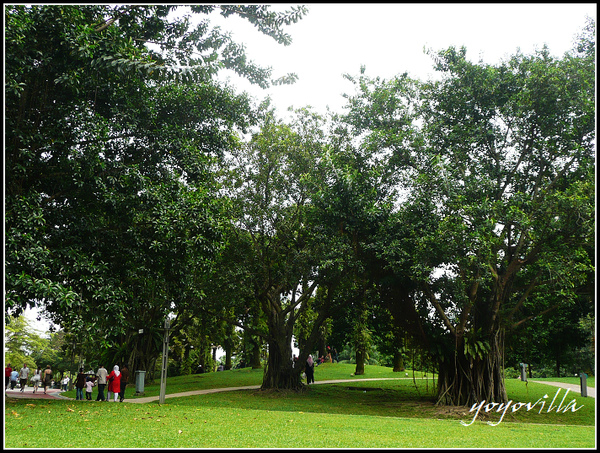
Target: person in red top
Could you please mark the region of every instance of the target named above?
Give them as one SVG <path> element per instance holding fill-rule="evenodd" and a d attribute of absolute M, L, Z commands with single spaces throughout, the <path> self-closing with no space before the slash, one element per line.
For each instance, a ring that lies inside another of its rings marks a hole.
<path fill-rule="evenodd" d="M 9 362 L 5 368 L 5 390 L 9 388 L 8 387 L 10 383 L 10 377 L 12 370 L 10 363 Z"/>
<path fill-rule="evenodd" d="M 114 396 L 114 402 L 117 402 L 118 394 L 119 396 L 120 388 L 121 374 L 117 365 L 115 365 L 108 377 L 108 392 L 107 401 L 111 402 L 110 401 L 111 391 Z"/>

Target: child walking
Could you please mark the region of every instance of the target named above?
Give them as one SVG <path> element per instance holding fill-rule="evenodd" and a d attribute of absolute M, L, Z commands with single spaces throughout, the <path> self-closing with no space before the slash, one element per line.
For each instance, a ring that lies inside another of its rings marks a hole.
<path fill-rule="evenodd" d="M 86 400 L 92 400 L 92 393 L 93 387 L 95 383 L 93 381 L 91 377 L 87 377 L 86 380 L 85 384 L 86 390 Z"/>

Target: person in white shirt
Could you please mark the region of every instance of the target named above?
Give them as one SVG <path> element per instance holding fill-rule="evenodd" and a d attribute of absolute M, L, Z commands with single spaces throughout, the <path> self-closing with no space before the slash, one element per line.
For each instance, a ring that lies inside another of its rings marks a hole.
<path fill-rule="evenodd" d="M 96 401 L 106 401 L 104 393 L 104 390 L 106 386 L 108 373 L 106 369 L 101 365 L 100 366 L 96 374 L 97 378 L 98 394 Z"/>
<path fill-rule="evenodd" d="M 85 384 L 86 388 L 86 400 L 92 400 L 92 393 L 95 383 L 90 376 L 86 380 Z"/>
<path fill-rule="evenodd" d="M 28 377 L 30 371 L 26 364 L 24 364 L 19 373 L 20 387 L 20 391 L 23 393 L 27 383 Z"/>
<path fill-rule="evenodd" d="M 70 378 L 67 376 L 66 376 L 61 380 L 63 391 L 67 391 L 68 389 L 68 385 L 70 381 Z"/>
<path fill-rule="evenodd" d="M 41 369 L 37 368 L 36 369 L 34 376 L 32 377 L 33 387 L 33 393 L 36 393 L 38 389 L 39 384 L 41 380 Z"/>

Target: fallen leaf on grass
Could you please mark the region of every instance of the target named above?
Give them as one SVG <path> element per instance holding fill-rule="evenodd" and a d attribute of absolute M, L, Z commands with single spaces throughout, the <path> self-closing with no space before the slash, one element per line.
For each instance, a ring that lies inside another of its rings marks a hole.
<path fill-rule="evenodd" d="M 71 408 L 67 407 L 67 411 L 70 412 L 75 412 L 75 410 Z"/>

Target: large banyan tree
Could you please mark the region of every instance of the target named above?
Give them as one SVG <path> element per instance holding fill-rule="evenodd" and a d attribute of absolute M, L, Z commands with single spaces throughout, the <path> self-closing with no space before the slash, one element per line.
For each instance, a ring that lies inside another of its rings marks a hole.
<path fill-rule="evenodd" d="M 576 303 L 577 290 L 594 271 L 588 254 L 594 243 L 595 65 L 594 26 L 592 22 L 575 50 L 556 59 L 545 48 L 531 55 L 518 54 L 496 65 L 469 62 L 465 49 L 450 48 L 433 56 L 440 76 L 437 81 L 417 83 L 404 76 L 388 81 L 361 76 L 359 93 L 352 99 L 351 120 L 358 125 L 359 110 L 374 116 L 360 123 L 363 139 L 376 152 L 389 155 L 389 165 L 399 174 L 407 190 L 398 201 L 398 208 L 391 221 L 381 227 L 376 275 L 382 296 L 397 322 L 421 343 L 439 363 L 438 399 L 441 404 L 467 405 L 482 401 L 505 401 L 503 340 L 515 325 L 552 311 L 560 305 Z"/>

